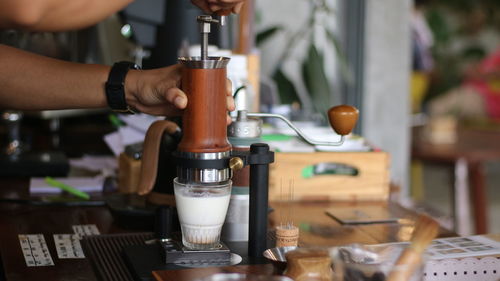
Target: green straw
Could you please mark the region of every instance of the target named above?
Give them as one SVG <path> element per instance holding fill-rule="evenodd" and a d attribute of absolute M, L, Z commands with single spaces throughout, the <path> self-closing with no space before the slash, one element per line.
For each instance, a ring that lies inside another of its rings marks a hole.
<path fill-rule="evenodd" d="M 115 115 L 114 114 L 110 114 L 109 116 L 108 114 L 108 118 L 112 125 L 116 128 L 122 127 L 126 124 Z"/>
<path fill-rule="evenodd" d="M 51 177 L 45 177 L 45 182 L 51 186 L 58 188 L 76 196 L 85 200 L 87 200 L 91 197 L 88 193 L 81 191 L 73 187 L 56 180 Z"/>

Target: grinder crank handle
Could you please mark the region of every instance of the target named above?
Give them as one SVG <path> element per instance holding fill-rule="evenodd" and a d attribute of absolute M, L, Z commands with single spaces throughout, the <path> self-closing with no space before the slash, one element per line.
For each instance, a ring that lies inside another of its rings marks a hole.
<path fill-rule="evenodd" d="M 306 135 L 299 129 L 290 121 L 281 115 L 277 114 L 265 113 L 246 113 L 246 117 L 258 117 L 277 118 L 283 121 L 291 128 L 303 139 L 308 143 L 312 145 L 323 146 L 337 146 L 341 145 L 344 141 L 345 135 L 349 134 L 355 126 L 359 113 L 359 112 L 355 107 L 346 105 L 340 105 L 331 108 L 328 112 L 329 122 L 335 132 L 341 136 L 340 140 L 336 142 L 329 142 L 313 140 Z"/>
<path fill-rule="evenodd" d="M 338 134 L 343 136 L 349 134 L 353 129 L 356 124 L 359 114 L 358 109 L 352 106 L 346 105 L 341 105 L 330 108 L 328 111 L 329 122 L 334 131 Z"/>
<path fill-rule="evenodd" d="M 158 167 L 158 161 L 159 153 L 162 137 L 165 132 L 172 135 L 180 129 L 177 124 L 171 121 L 164 120 L 160 120 L 154 122 L 148 129 L 145 138 L 143 148 L 143 152 L 141 164 L 141 170 L 138 189 L 139 195 L 144 195 L 148 193 L 153 189 L 156 179 Z"/>

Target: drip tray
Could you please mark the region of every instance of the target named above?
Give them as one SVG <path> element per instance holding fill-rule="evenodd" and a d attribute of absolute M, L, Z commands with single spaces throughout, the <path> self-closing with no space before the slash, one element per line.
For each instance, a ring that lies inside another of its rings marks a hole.
<path fill-rule="evenodd" d="M 86 256 L 90 261 L 99 280 L 100 281 L 153 281 L 152 271 L 194 268 L 204 267 L 221 266 L 221 264 L 197 263 L 167 264 L 165 262 L 164 248 L 157 242 L 150 244 L 145 241 L 153 241 L 154 237 L 153 233 L 131 233 L 129 234 L 118 234 L 91 236 L 84 237 L 82 241 L 82 246 Z M 264 257 L 256 258 L 248 258 L 247 253 L 248 242 L 225 242 L 231 253 L 231 261 L 226 265 L 232 265 L 237 264 L 241 265 L 270 263 Z"/>
<path fill-rule="evenodd" d="M 98 279 L 101 281 L 132 281 L 136 280 L 132 275 L 123 257 L 123 249 L 134 245 L 143 247 L 147 246 L 144 242 L 154 238 L 153 233 L 128 233 L 124 234 L 97 235 L 93 236 L 84 236 L 81 242 L 85 255 L 90 262 Z"/>

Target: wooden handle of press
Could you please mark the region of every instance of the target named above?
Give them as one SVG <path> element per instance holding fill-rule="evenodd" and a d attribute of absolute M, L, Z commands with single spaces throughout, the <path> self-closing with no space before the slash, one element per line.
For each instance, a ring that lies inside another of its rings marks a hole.
<path fill-rule="evenodd" d="M 178 125 L 174 122 L 163 120 L 156 121 L 149 127 L 144 140 L 141 170 L 138 191 L 139 195 L 144 195 L 148 193 L 153 189 L 156 179 L 159 153 L 162 137 L 164 133 L 173 134 L 178 130 Z"/>
<path fill-rule="evenodd" d="M 339 105 L 332 108 L 328 110 L 328 115 L 329 121 L 331 126 L 337 134 L 342 135 L 347 135 L 352 131 L 356 124 L 359 114 L 358 109 L 352 106 L 346 105 Z"/>

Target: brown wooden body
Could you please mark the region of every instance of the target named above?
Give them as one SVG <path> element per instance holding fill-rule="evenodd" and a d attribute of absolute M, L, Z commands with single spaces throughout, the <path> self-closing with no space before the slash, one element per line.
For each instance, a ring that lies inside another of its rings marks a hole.
<path fill-rule="evenodd" d="M 206 69 L 198 69 L 183 67 L 182 74 L 182 89 L 188 97 L 188 103 L 183 115 L 183 137 L 177 149 L 182 152 L 207 153 L 222 152 L 229 151 L 231 147 L 227 139 L 227 133 L 226 116 L 227 112 L 226 105 L 226 68 Z"/>

